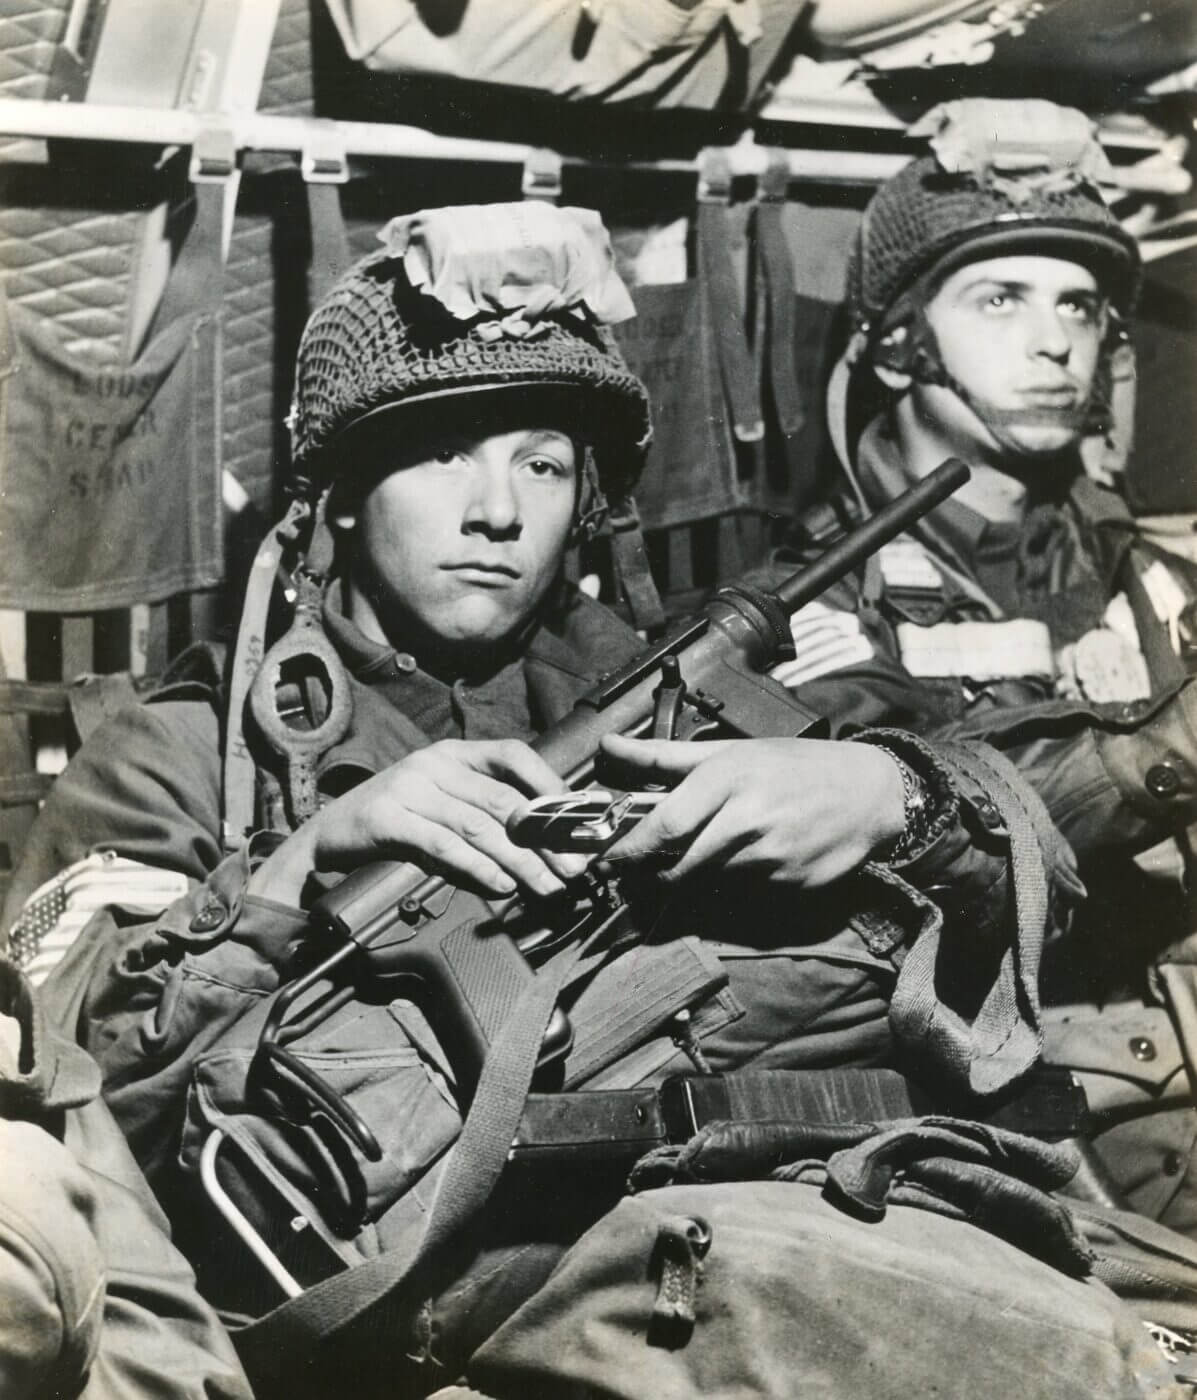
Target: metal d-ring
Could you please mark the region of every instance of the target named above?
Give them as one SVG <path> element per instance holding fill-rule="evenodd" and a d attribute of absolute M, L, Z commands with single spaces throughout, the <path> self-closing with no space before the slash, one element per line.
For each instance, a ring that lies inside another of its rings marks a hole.
<path fill-rule="evenodd" d="M 315 772 L 316 762 L 346 735 L 353 713 L 352 693 L 343 663 L 323 631 L 316 611 L 319 601 L 309 580 L 304 586 L 305 592 L 290 628 L 267 652 L 251 686 L 249 700 L 252 716 L 264 739 L 286 763 L 292 821 L 299 824 L 315 813 L 318 803 Z M 279 691 L 285 665 L 303 661 L 327 695 L 328 710 L 312 729 L 297 729 L 288 724 L 279 709 Z"/>

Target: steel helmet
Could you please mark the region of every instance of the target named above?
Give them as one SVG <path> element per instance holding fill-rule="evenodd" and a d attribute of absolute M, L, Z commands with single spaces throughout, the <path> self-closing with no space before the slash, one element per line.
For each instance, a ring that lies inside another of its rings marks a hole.
<path fill-rule="evenodd" d="M 596 213 L 531 202 L 448 208 L 396 219 L 379 234 L 386 246 L 351 267 L 313 311 L 300 342 L 290 417 L 293 469 L 300 487 L 319 489 L 352 470 L 377 434 L 409 430 L 424 414 L 468 422 L 468 397 L 540 402 L 565 414 L 592 450 L 602 488 L 612 499 L 624 497 L 639 475 L 651 434 L 647 390 L 624 362 L 607 323 L 634 315 L 631 299 L 614 269 L 608 238 Z"/>

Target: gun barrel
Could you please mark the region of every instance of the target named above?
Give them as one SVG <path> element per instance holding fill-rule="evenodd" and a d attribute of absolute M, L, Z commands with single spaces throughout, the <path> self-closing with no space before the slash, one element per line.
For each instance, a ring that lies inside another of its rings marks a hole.
<path fill-rule="evenodd" d="M 774 590 L 775 597 L 788 613 L 792 613 L 824 592 L 828 587 L 949 496 L 970 478 L 969 468 L 957 458 L 949 458 L 916 485 L 883 507 L 865 522 L 829 549 L 812 565 L 797 572 Z"/>

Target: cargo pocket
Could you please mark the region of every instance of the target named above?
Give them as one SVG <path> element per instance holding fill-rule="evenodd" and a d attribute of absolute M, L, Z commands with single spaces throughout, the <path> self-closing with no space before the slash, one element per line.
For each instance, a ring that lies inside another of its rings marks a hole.
<path fill-rule="evenodd" d="M 286 1047 L 286 1054 L 265 1064 L 246 1049 L 205 1056 L 196 1067 L 193 1089 L 196 1112 L 189 1111 L 183 1154 L 184 1166 L 195 1166 L 207 1127 L 217 1113 L 230 1120 L 255 1153 L 315 1206 L 320 1216 L 340 1238 L 353 1238 L 408 1193 L 450 1146 L 460 1130 L 460 1117 L 442 1075 L 406 1037 L 388 1007 L 370 1007 L 352 1021 L 335 1026 L 322 1041 L 300 1040 Z"/>

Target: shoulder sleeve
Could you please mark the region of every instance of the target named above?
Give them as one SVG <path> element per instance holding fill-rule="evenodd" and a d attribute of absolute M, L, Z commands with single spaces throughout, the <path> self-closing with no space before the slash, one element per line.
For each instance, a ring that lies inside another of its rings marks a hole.
<path fill-rule="evenodd" d="M 219 825 L 220 776 L 218 719 L 213 707 L 201 700 L 129 706 L 97 729 L 57 779 L 33 830 L 14 877 L 4 911 L 3 928 L 10 929 L 27 897 L 44 882 L 94 850 L 109 849 L 124 857 L 201 880 L 220 862 Z"/>
<path fill-rule="evenodd" d="M 246 847 L 225 857 L 219 842 L 219 726 L 214 708 L 202 701 L 181 700 L 131 707 L 97 730 L 61 776 L 38 822 L 20 885 L 25 890 L 96 848 L 187 877 L 189 891 L 150 919 L 114 899 L 83 927 L 41 988 L 47 1011 L 91 1052 L 103 1070 L 106 1098 L 148 1176 L 170 1157 L 192 1062 L 249 1006 L 274 989 L 306 926 L 302 912 L 247 895 L 246 887 L 256 850 Z"/>

